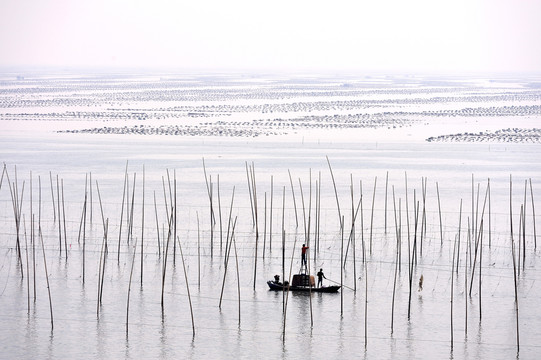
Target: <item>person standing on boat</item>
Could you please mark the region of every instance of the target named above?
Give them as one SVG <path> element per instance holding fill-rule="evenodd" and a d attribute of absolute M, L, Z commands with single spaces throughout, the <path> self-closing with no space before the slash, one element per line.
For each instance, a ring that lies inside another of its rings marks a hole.
<path fill-rule="evenodd" d="M 303 243 L 302 250 L 302 255 L 301 268 L 303 264 L 305 268 L 305 270 L 307 270 L 307 261 L 306 254 L 308 247 L 304 244 Z"/>
<path fill-rule="evenodd" d="M 322 286 L 322 282 L 323 278 L 327 279 L 326 278 L 322 270 L 322 267 L 318 273 L 317 272 L 318 282 L 318 286 L 317 286 L 318 288 Z"/>

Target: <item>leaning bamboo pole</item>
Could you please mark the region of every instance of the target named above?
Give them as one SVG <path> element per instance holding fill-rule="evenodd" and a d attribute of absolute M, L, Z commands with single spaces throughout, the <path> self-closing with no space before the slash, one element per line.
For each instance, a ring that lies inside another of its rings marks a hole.
<path fill-rule="evenodd" d="M 222 300 L 224 291 L 228 265 L 229 257 L 231 251 L 232 243 L 232 239 L 234 232 L 237 217 L 235 217 L 235 223 L 232 222 L 232 210 L 234 198 L 235 191 L 235 187 L 233 187 L 231 200 L 229 217 L 228 222 L 228 227 L 226 241 L 226 252 L 224 258 L 224 275 L 222 283 L 221 294 L 220 296 L 219 307 L 221 309 Z M 229 232 L 232 227 L 231 233 Z"/>
<path fill-rule="evenodd" d="M 291 173 L 289 169 L 288 170 L 288 171 L 290 183 L 292 195 L 294 208 L 295 214 L 296 228 L 298 228 L 298 217 L 296 201 L 294 190 L 294 188 Z"/>
<path fill-rule="evenodd" d="M 270 200 L 269 219 L 269 251 L 272 252 L 272 246 L 273 222 L 273 187 L 274 189 L 273 182 L 273 175 L 271 175 L 270 194 Z"/>
<path fill-rule="evenodd" d="M 417 236 L 417 232 L 419 207 L 419 202 L 417 202 L 415 207 L 415 211 L 414 234 L 413 245 L 410 251 L 411 253 L 409 265 L 409 287 L 408 310 L 408 320 L 410 320 L 411 310 L 411 301 L 412 289 L 413 277 L 414 263 L 414 259 L 416 251 Z"/>
<path fill-rule="evenodd" d="M 533 230 L 534 232 L 534 250 L 536 250 L 537 246 L 537 242 L 536 227 L 536 223 L 535 208 L 534 203 L 533 190 L 531 178 L 529 180 L 530 188 L 530 190 L 532 209 Z"/>
<path fill-rule="evenodd" d="M 49 171 L 50 183 L 51 192 L 53 212 L 53 222 L 56 222 L 56 208 L 54 196 L 53 184 L 52 175 L 51 171 Z"/>
<path fill-rule="evenodd" d="M 326 156 L 327 161 L 329 168 L 333 184 L 334 191 L 337 204 L 338 214 L 339 220 L 339 224 L 342 218 L 338 196 L 337 191 L 336 184 L 333 172 L 328 156 Z"/>
<path fill-rule="evenodd" d="M 168 252 L 170 240 L 172 233 L 173 211 L 173 209 L 171 209 L 171 213 L 168 220 L 168 230 L 167 241 L 165 242 L 164 257 L 162 271 L 162 284 L 161 301 L 161 305 L 162 311 L 163 313 L 164 307 L 164 292 L 167 266 Z"/>
<path fill-rule="evenodd" d="M 375 203 L 375 199 L 377 180 L 377 175 L 374 180 L 374 185 L 372 201 L 371 221 L 370 224 L 370 235 L 369 242 L 370 240 L 369 247 L 369 252 L 371 256 L 372 254 L 372 248 L 373 228 L 374 211 Z"/>
<path fill-rule="evenodd" d="M 454 290 L 454 272 L 455 260 L 457 249 L 457 241 L 455 238 L 455 241 L 453 249 L 453 255 L 451 273 L 451 282 L 450 303 L 450 335 L 451 349 L 453 349 L 454 341 L 453 320 L 453 312 Z"/>
<path fill-rule="evenodd" d="M 440 228 L 440 236 L 441 246 L 443 246 L 443 226 L 442 219 L 441 204 L 440 200 L 439 187 L 438 182 L 436 182 L 437 195 L 438 201 L 439 220 Z M 424 203 L 424 200 L 423 201 Z M 424 213 L 424 210 L 423 211 Z"/>
<path fill-rule="evenodd" d="M 399 256 L 398 258 L 400 242 L 399 241 L 399 229 L 398 225 L 396 207 L 395 193 L 394 184 L 392 187 L 393 206 L 394 212 L 395 231 L 396 235 L 396 251 L 395 266 L 393 286 L 392 304 L 391 311 L 391 335 L 393 334 L 394 328 L 394 314 L 396 287 L 398 268 Z"/>
<path fill-rule="evenodd" d="M 122 228 L 124 212 L 124 205 L 127 192 L 128 174 L 127 170 L 128 168 L 128 161 L 126 161 L 126 164 L 124 180 L 121 207 L 121 214 L 119 224 L 119 235 L 118 239 L 117 256 L 117 263 L 119 266 L 120 262 L 120 249 L 122 232 Z M 85 186 L 85 205 L 86 203 L 86 185 Z M 86 184 L 86 179 L 85 178 L 85 182 Z"/>
<path fill-rule="evenodd" d="M 188 298 L 189 301 L 190 311 L 192 323 L 193 336 L 195 336 L 195 324 L 194 319 L 193 308 L 190 293 L 189 285 L 186 268 L 185 262 L 182 249 L 181 243 L 179 238 L 177 238 L 178 243 L 181 257 L 182 261 L 183 269 L 185 280 Z M 239 303 L 240 305 L 240 301 L 239 299 Z M 240 314 L 239 317 L 240 319 Z"/>
<path fill-rule="evenodd" d="M 135 262 L 135 258 L 137 246 L 137 241 L 136 239 L 135 244 L 133 250 L 132 263 L 130 273 L 128 288 L 127 300 L 126 311 L 126 334 L 128 334 L 129 328 L 129 308 L 130 300 L 131 288 L 133 273 L 134 266 Z"/>
<path fill-rule="evenodd" d="M 515 306 L 516 330 L 517 352 L 517 357 L 520 349 L 519 326 L 519 306 L 518 301 L 517 278 L 517 270 L 515 250 L 513 231 L 512 205 L 512 178 L 510 174 L 510 225 L 511 243 L 513 262 L 514 287 L 515 303 L 514 301 Z"/>
<path fill-rule="evenodd" d="M 67 261 L 68 255 L 67 239 L 66 222 L 65 206 L 64 197 L 64 192 L 63 179 L 61 179 L 61 184 L 62 204 L 62 215 L 63 223 L 64 237 L 65 257 Z"/>
<path fill-rule="evenodd" d="M 43 236 L 42 234 L 41 227 L 39 227 L 38 232 L 39 230 L 39 235 L 42 247 L 43 258 L 44 262 L 44 268 L 47 287 L 49 300 L 50 310 L 51 326 L 51 330 L 54 330 L 53 310 L 51 294 L 49 281 L 49 277 L 47 267 L 45 252 L 43 240 Z"/>
<path fill-rule="evenodd" d="M 385 235 L 387 232 L 387 208 L 388 182 L 388 177 L 389 173 L 387 170 L 386 174 L 385 187 L 385 192 L 384 211 L 384 229 Z"/>
<path fill-rule="evenodd" d="M 24 231 L 25 247 L 26 265 L 26 269 L 27 277 L 26 275 L 27 285 L 27 313 L 29 316 L 30 312 L 30 274 L 29 265 L 28 248 L 28 244 L 26 227 L 26 223 L 24 213 L 23 216 L 23 225 Z"/>
<path fill-rule="evenodd" d="M 141 211 L 142 215 L 141 224 L 141 275 L 140 273 L 141 279 L 141 286 L 143 285 L 144 261 L 143 262 L 144 256 L 144 250 L 143 246 L 144 240 L 145 218 L 145 167 L 143 164 L 142 193 L 142 206 Z"/>

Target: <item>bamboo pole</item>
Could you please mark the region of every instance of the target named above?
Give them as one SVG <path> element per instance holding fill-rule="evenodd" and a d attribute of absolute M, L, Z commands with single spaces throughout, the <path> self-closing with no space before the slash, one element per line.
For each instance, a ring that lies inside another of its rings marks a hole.
<path fill-rule="evenodd" d="M 53 184 L 52 175 L 51 171 L 49 171 L 50 179 L 50 184 L 52 200 L 53 214 L 54 219 L 53 222 L 56 222 L 56 208 L 54 196 Z"/>
<path fill-rule="evenodd" d="M 220 238 L 220 251 L 222 251 L 223 237 L 222 217 L 221 203 L 220 186 L 220 177 L 218 173 L 217 178 L 217 186 L 218 208 L 219 218 Z"/>
<path fill-rule="evenodd" d="M 247 180 L 248 190 L 250 202 L 251 211 L 252 219 L 252 223 L 255 227 L 255 222 L 254 205 L 252 195 L 253 197 L 252 188 L 252 184 L 250 180 L 250 173 L 248 169 L 248 164 L 246 160 L 245 162 L 246 176 Z"/>
<path fill-rule="evenodd" d="M 408 312 L 408 321 L 410 320 L 411 310 L 411 303 L 412 287 L 413 279 L 414 259 L 416 251 L 417 229 L 418 224 L 419 202 L 416 203 L 415 215 L 414 230 L 414 234 L 413 245 L 411 251 L 411 255 L 409 265 L 409 289 Z"/>
<path fill-rule="evenodd" d="M 386 174 L 385 189 L 385 193 L 384 212 L 384 229 L 385 235 L 387 232 L 387 197 L 388 189 L 388 177 L 389 173 L 387 170 Z"/>
<path fill-rule="evenodd" d="M 173 174 L 173 187 L 174 185 L 173 192 L 174 197 L 171 201 L 171 205 L 172 203 L 173 207 L 171 211 L 173 218 L 173 265 L 176 265 L 176 244 L 175 240 L 177 236 L 177 208 L 178 210 L 177 203 L 177 186 L 176 169 L 174 169 Z M 212 245 L 212 241 L 211 243 L 211 259 L 212 257 L 213 248 Z"/>
<path fill-rule="evenodd" d="M 393 334 L 394 328 L 394 307 L 395 303 L 396 285 L 398 271 L 398 267 L 399 257 L 398 258 L 399 250 L 399 231 L 397 217 L 396 207 L 395 190 L 393 184 L 392 189 L 393 202 L 394 218 L 395 225 L 396 241 L 396 251 L 395 266 L 393 286 L 392 304 L 391 311 L 391 335 Z"/>
<path fill-rule="evenodd" d="M 440 199 L 438 182 L 436 182 L 437 195 L 438 201 L 439 218 L 440 230 L 440 234 L 441 246 L 443 246 L 443 228 L 441 210 L 441 204 Z"/>
<path fill-rule="evenodd" d="M 410 250 L 409 252 L 410 244 L 410 225 L 409 216 L 410 218 L 409 209 L 408 192 L 407 173 L 406 171 L 405 174 L 405 200 L 406 210 L 405 208 L 406 214 L 407 230 L 408 250 L 408 257 L 409 259 Z M 399 271 L 401 270 L 401 266 L 399 263 Z"/>
<path fill-rule="evenodd" d="M 284 283 L 284 287 L 285 285 L 285 191 L 286 187 L 284 185 L 283 189 L 282 204 L 282 228 L 281 232 L 282 242 L 282 280 Z M 286 309 L 285 304 L 285 293 L 283 290 L 282 295 L 282 302 L 283 314 L 285 320 L 285 313 Z M 284 327 L 283 334 L 285 337 L 285 324 L 284 322 Z"/>
<path fill-rule="evenodd" d="M 197 224 L 197 242 L 198 262 L 198 287 L 200 287 L 201 281 L 201 262 L 200 235 L 200 225 L 198 212 L 196 210 Z"/>
<path fill-rule="evenodd" d="M 519 308 L 518 301 L 517 278 L 517 270 L 515 250 L 513 231 L 512 205 L 512 179 L 510 174 L 510 218 L 511 242 L 513 262 L 514 286 L 515 303 L 516 330 L 517 352 L 517 358 L 520 349 L 519 326 Z M 519 241 L 520 244 L 520 238 Z"/>
<path fill-rule="evenodd" d="M 240 283 L 240 278 L 237 249 L 235 238 L 233 235 L 232 239 L 235 255 L 236 267 L 237 279 L 237 283 L 238 303 L 238 321 L 240 327 L 241 321 L 241 304 Z M 236 220 L 235 218 L 235 224 L 236 222 L 237 218 Z M 234 232 L 234 228 L 233 226 L 233 230 Z"/>
<path fill-rule="evenodd" d="M 85 199 L 83 209 L 83 234 L 82 238 L 83 244 L 82 265 L 82 281 L 84 287 L 85 281 L 85 277 L 86 247 L 86 227 L 87 207 L 87 199 L 86 186 L 86 182 L 85 184 Z"/>
<path fill-rule="evenodd" d="M 15 169 L 15 181 L 12 186 L 11 182 L 9 178 L 9 174 L 6 172 L 7 181 L 9 185 L 12 202 L 16 231 L 16 246 L 18 261 L 21 273 L 21 278 L 24 278 L 24 274 L 22 256 L 20 242 L 20 223 L 22 207 L 18 204 L 23 202 L 24 182 L 23 183 L 23 188 L 21 192 L 21 198 L 19 201 L 18 189 L 17 184 L 16 167 Z"/>
<path fill-rule="evenodd" d="M 143 164 L 143 169 L 142 190 L 142 206 L 141 210 L 142 214 L 141 231 L 141 280 L 141 286 L 143 285 L 143 281 L 144 263 L 143 258 L 144 260 L 144 250 L 143 246 L 144 240 L 144 236 L 145 220 L 144 222 L 145 214 L 145 167 Z"/>
<path fill-rule="evenodd" d="M 135 262 L 135 258 L 137 246 L 137 240 L 136 240 L 133 251 L 132 263 L 130 273 L 129 281 L 127 298 L 126 315 L 126 334 L 128 334 L 129 326 L 129 311 L 130 297 L 133 272 Z"/>
<path fill-rule="evenodd" d="M 156 195 L 155 191 L 153 192 L 154 204 L 155 215 L 156 227 L 156 233 L 157 239 L 158 253 L 160 259 L 161 257 L 161 252 L 160 233 L 158 217 L 157 204 L 156 199 Z"/>
<path fill-rule="evenodd" d="M 529 178 L 530 190 L 531 197 L 532 211 L 533 228 L 534 232 L 534 250 L 536 250 L 537 246 L 537 240 L 536 229 L 536 223 L 535 208 L 534 203 L 533 190 L 531 178 Z"/>
<path fill-rule="evenodd" d="M 56 177 L 57 195 L 58 221 L 59 241 L 60 245 L 59 249 L 60 251 L 60 255 L 62 252 L 62 245 L 61 226 L 61 212 L 60 199 L 59 180 L 58 174 L 57 173 Z"/>
<path fill-rule="evenodd" d="M 121 209 L 121 213 L 119 225 L 119 235 L 118 239 L 117 258 L 117 263 L 119 266 L 120 260 L 120 248 L 122 232 L 122 228 L 124 211 L 124 206 L 125 198 L 127 193 L 128 173 L 127 171 L 128 167 L 128 161 L 126 161 L 126 165 L 125 172 L 122 197 Z M 85 204 L 86 202 L 86 192 L 85 194 Z M 86 187 L 85 185 L 85 189 L 86 191 Z"/>
<path fill-rule="evenodd" d="M 39 230 L 39 235 L 42 247 L 42 251 L 44 263 L 44 268 L 49 299 L 51 324 L 51 330 L 55 329 L 54 328 L 54 327 L 52 300 L 50 288 L 48 272 L 47 268 L 45 252 L 41 227 L 39 227 L 38 232 Z"/>
<path fill-rule="evenodd" d="M 87 176 L 85 173 L 85 196 L 83 204 L 83 209 L 81 212 L 81 217 L 79 226 L 78 237 L 78 244 L 80 244 L 81 235 L 82 231 L 83 222 L 84 210 L 84 204 L 86 203 L 87 195 Z"/>
<path fill-rule="evenodd" d="M 366 261 L 366 249 L 364 235 L 364 222 L 363 207 L 362 203 L 363 195 L 362 180 L 359 181 L 360 189 L 360 202 L 359 200 L 360 206 L 361 215 L 360 213 L 361 236 L 362 254 L 362 260 L 364 264 Z"/>
<path fill-rule="evenodd" d="M 254 213 L 255 219 L 255 243 L 254 266 L 254 278 L 253 289 L 255 290 L 256 285 L 257 271 L 258 246 L 259 236 L 259 225 L 258 211 L 257 194 L 257 190 L 255 172 L 255 167 L 252 162 L 251 171 L 251 176 L 253 196 Z M 239 317 L 240 319 L 240 314 Z"/>
<path fill-rule="evenodd" d="M 420 241 L 420 256 L 422 256 L 423 242 L 424 235 L 426 234 L 426 196 L 427 182 L 427 178 L 422 176 L 421 181 L 421 186 L 422 184 L 421 190 L 423 206 L 423 208 L 421 220 Z"/>
<path fill-rule="evenodd" d="M 341 250 L 340 254 L 341 264 L 341 268 L 340 266 L 341 272 L 340 285 L 342 288 L 343 284 L 343 280 L 344 260 L 344 216 L 342 216 L 340 225 L 341 243 Z M 341 318 L 343 318 L 343 291 L 340 291 L 341 299 Z"/>
<path fill-rule="evenodd" d="M 27 285 L 27 313 L 29 316 L 30 312 L 30 276 L 29 263 L 28 250 L 28 246 L 27 235 L 25 217 L 23 213 L 23 223 L 24 233 L 25 245 L 26 265 L 26 269 L 27 277 L 26 275 Z"/>
<path fill-rule="evenodd" d="M 173 213 L 173 209 L 171 209 L 171 213 L 169 217 L 168 224 L 168 231 L 167 240 L 165 245 L 164 256 L 164 260 L 162 270 L 162 282 L 161 303 L 162 312 L 163 314 L 164 306 L 164 292 L 166 275 L 167 263 L 169 244 L 171 236 L 172 231 Z"/>
<path fill-rule="evenodd" d="M 374 180 L 374 185 L 372 201 L 371 221 L 370 224 L 370 235 L 369 252 L 371 256 L 372 254 L 372 248 L 373 228 L 373 223 L 374 213 L 375 199 L 376 189 L 377 179 L 377 175 Z"/>
<path fill-rule="evenodd" d="M 490 179 L 489 177 L 487 181 L 488 195 L 488 207 L 489 211 L 488 226 L 489 246 L 489 250 L 491 247 L 491 228 L 492 230 L 491 221 L 491 202 Z"/>
<path fill-rule="evenodd" d="M 453 311 L 454 289 L 454 272 L 455 260 L 457 249 L 457 240 L 455 240 L 455 243 L 453 249 L 453 256 L 451 274 L 451 285 L 450 306 L 450 332 L 451 350 L 453 349 L 454 341 L 453 320 Z"/>
<path fill-rule="evenodd" d="M 36 287 L 36 261 L 35 257 L 36 253 L 36 248 L 35 244 L 36 240 L 35 233 L 35 214 L 32 214 L 31 231 L 32 252 L 33 282 L 33 298 L 34 304 L 36 301 L 37 292 Z"/>
<path fill-rule="evenodd" d="M 127 241 L 128 245 L 132 237 L 133 225 L 134 203 L 135 196 L 136 182 L 136 173 L 134 173 L 133 183 L 132 194 L 131 205 L 128 210 L 129 214 L 128 215 L 128 226 Z"/>
<path fill-rule="evenodd" d="M 182 261 L 183 269 L 185 280 L 188 298 L 189 301 L 190 311 L 192 323 L 193 336 L 195 336 L 195 326 L 193 310 L 188 280 L 186 268 L 181 243 L 179 238 L 177 237 L 180 253 Z M 240 312 L 239 314 L 239 323 L 240 321 Z M 240 305 L 240 298 L 239 300 L 239 307 Z"/>
<path fill-rule="evenodd" d="M 479 276 L 478 280 L 479 292 L 479 319 L 481 322 L 482 316 L 482 264 L 483 242 L 483 219 L 481 219 L 479 231 L 480 240 L 479 261 Z"/>
<path fill-rule="evenodd" d="M 459 218 L 458 237 L 457 251 L 456 268 L 457 275 L 458 277 L 459 267 L 460 253 L 461 233 L 461 229 L 462 209 L 462 198 L 460 202 Z"/>
<path fill-rule="evenodd" d="M 267 237 L 267 193 L 265 190 L 264 195 L 264 234 L 263 239 L 262 256 L 263 261 L 265 258 L 266 241 Z"/>
<path fill-rule="evenodd" d="M 464 294 L 465 300 L 464 298 L 465 308 L 465 318 L 464 316 L 465 324 L 464 326 L 465 330 L 465 336 L 467 336 L 468 324 L 468 290 L 467 292 L 468 286 L 468 257 L 469 249 L 470 235 L 470 221 L 468 216 L 468 225 L 467 240 L 468 242 L 465 247 L 466 249 L 465 255 L 464 278 Z"/>
<path fill-rule="evenodd" d="M 227 272 L 229 257 L 232 245 L 232 239 L 234 232 L 237 217 L 235 217 L 235 221 L 232 225 L 232 210 L 234 198 L 235 190 L 235 186 L 232 192 L 232 196 L 231 200 L 229 217 L 228 224 L 228 228 L 226 242 L 226 253 L 224 257 L 224 276 L 223 278 L 221 292 L 219 304 L 219 308 L 221 309 L 221 307 Z M 232 226 L 231 236 L 230 234 L 230 230 Z"/>
<path fill-rule="evenodd" d="M 273 175 L 271 175 L 270 195 L 270 202 L 269 221 L 269 251 L 272 252 L 272 246 L 273 222 Z"/>
<path fill-rule="evenodd" d="M 298 217 L 296 201 L 292 179 L 291 173 L 289 169 L 288 170 L 288 171 L 290 183 L 292 193 L 293 203 L 294 207 L 296 224 L 296 228 L 298 228 Z"/>
<path fill-rule="evenodd" d="M 329 168 L 333 184 L 334 191 L 337 204 L 339 221 L 339 224 L 342 218 L 342 217 L 340 209 L 339 201 L 336 187 L 336 183 L 334 177 L 334 176 L 330 162 L 328 156 L 326 156 L 327 161 Z"/>

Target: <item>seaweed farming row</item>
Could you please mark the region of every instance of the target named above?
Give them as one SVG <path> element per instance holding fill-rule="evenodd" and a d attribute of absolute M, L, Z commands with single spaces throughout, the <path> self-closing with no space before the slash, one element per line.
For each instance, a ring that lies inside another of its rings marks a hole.
<path fill-rule="evenodd" d="M 182 77 L 165 74 L 161 76 L 143 76 L 112 74 L 110 76 L 70 77 L 61 76 L 44 78 L 32 76 L 15 79 L 4 79 L 0 84 L 0 121 L 19 123 L 46 123 L 60 133 L 109 134 L 196 137 L 280 137 L 311 132 L 347 130 L 359 135 L 366 129 L 408 130 L 408 134 L 426 132 L 423 141 L 537 143 L 539 130 L 531 119 L 541 115 L 541 93 L 534 79 L 515 79 L 473 80 L 465 78 L 434 79 L 421 77 L 323 78 L 306 79 L 294 77 L 242 78 L 225 75 L 208 76 L 186 75 Z M 498 119 L 505 119 L 507 125 L 525 132 L 509 133 L 499 125 Z M 465 133 L 455 134 L 456 124 L 467 124 Z M 428 126 L 443 123 L 455 125 L 448 131 L 445 126 L 433 127 Z"/>
<path fill-rule="evenodd" d="M 277 174 L 248 162 L 244 163 L 244 179 L 214 172 L 202 158 L 199 179 L 188 179 L 197 185 L 184 190 L 181 171 L 167 170 L 160 176 L 144 167 L 135 171 L 128 163 L 116 182 L 104 174 L 86 173 L 82 182 L 72 175 L 64 180 L 62 174 L 20 174 L 15 166 L 3 165 L 0 192 L 3 303 L 5 308 L 6 296 L 14 297 L 10 314 L 25 310 L 32 321 L 43 323 L 46 312 L 53 330 L 68 319 L 82 318 L 87 323 L 91 313 L 97 323 L 114 315 L 127 337 L 155 316 L 163 319 L 171 314 L 178 318 L 179 331 L 188 330 L 195 339 L 210 331 L 214 317 L 236 323 L 240 330 L 271 331 L 286 344 L 289 332 L 298 334 L 297 321 L 314 330 L 330 324 L 345 324 L 358 343 L 369 349 L 371 343 L 402 335 L 409 341 L 445 341 L 451 351 L 457 342 L 474 345 L 467 333 L 478 332 L 485 323 L 484 335 L 520 350 L 522 344 L 535 353 L 536 333 L 521 333 L 521 323 L 536 321 L 537 242 L 536 179 L 475 179 L 461 180 L 471 188 L 467 193 L 456 193 L 464 186 L 385 172 L 371 179 L 333 170 L 332 159 L 327 159 L 328 169 L 308 170 L 300 177 L 293 171 Z M 261 291 L 266 289 L 265 281 L 277 273 L 288 279 L 299 270 L 301 244 L 309 246 L 309 272 L 324 267 L 329 279 L 343 286 L 339 295 L 325 300 L 309 296 L 305 299 L 285 294 L 261 299 Z M 417 338 L 409 329 L 413 322 L 432 328 L 431 339 Z M 318 302 L 333 303 L 328 315 L 318 313 Z M 492 324 L 512 319 L 513 328 L 495 329 Z M 423 307 L 444 314 L 430 320 Z M 305 311 L 309 322 L 296 318 L 295 311 Z M 261 303 L 269 309 L 255 311 Z M 252 324 L 264 320 L 265 326 Z"/>

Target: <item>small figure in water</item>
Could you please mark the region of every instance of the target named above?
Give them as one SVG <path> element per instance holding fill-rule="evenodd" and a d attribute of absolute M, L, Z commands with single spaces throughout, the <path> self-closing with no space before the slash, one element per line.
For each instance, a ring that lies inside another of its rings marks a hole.
<path fill-rule="evenodd" d="M 280 275 L 275 275 L 274 277 L 274 281 L 276 284 L 280 284 Z"/>
<path fill-rule="evenodd" d="M 419 280 L 419 288 L 418 290 L 419 292 L 423 290 L 423 276 L 422 274 Z"/>
<path fill-rule="evenodd" d="M 303 264 L 304 265 L 306 271 L 307 267 L 307 263 L 306 254 L 308 247 L 304 244 L 303 243 L 302 250 L 302 255 L 301 268 Z"/>
<path fill-rule="evenodd" d="M 316 287 L 320 287 L 322 286 L 322 282 L 323 278 L 327 279 L 326 278 L 322 270 L 322 267 L 318 273 L 317 272 L 318 282 L 318 286 Z"/>

